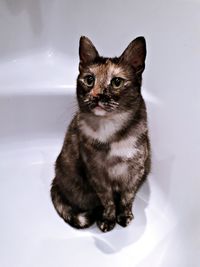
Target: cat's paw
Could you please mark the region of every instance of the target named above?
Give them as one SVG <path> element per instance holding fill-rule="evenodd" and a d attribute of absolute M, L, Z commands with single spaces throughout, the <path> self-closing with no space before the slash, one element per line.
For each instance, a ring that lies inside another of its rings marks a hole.
<path fill-rule="evenodd" d="M 99 228 L 102 232 L 106 232 L 111 231 L 114 227 L 116 223 L 116 222 L 112 220 L 113 221 L 109 220 L 99 220 L 101 221 L 97 221 L 97 224 Z"/>
<path fill-rule="evenodd" d="M 117 217 L 117 223 L 123 227 L 124 227 L 128 226 L 133 219 L 134 217 L 131 211 L 129 214 L 119 214 Z"/>

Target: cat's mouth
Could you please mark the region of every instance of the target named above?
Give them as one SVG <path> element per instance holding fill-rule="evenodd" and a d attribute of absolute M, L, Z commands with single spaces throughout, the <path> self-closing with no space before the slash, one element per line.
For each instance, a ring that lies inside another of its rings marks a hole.
<path fill-rule="evenodd" d="M 97 108 L 101 109 L 106 110 L 106 105 L 100 101 L 98 103 L 97 101 L 96 108 Z"/>
<path fill-rule="evenodd" d="M 100 116 L 106 116 L 106 115 L 111 113 L 115 111 L 118 107 L 120 105 L 116 102 L 111 102 L 113 101 L 107 102 L 103 102 L 99 101 L 97 102 L 96 102 L 93 106 L 91 110 L 95 115 Z"/>
<path fill-rule="evenodd" d="M 110 111 L 106 108 L 105 104 L 99 101 L 96 103 L 95 104 L 91 110 L 95 115 L 100 116 L 104 116 Z"/>
<path fill-rule="evenodd" d="M 85 99 L 84 102 L 88 107 L 90 111 L 91 112 L 96 115 L 99 116 L 105 116 L 105 115 L 114 111 L 118 108 L 119 104 L 118 102 L 111 98 L 106 97 L 104 96 L 102 96 L 100 97 L 91 98 L 91 97 Z"/>

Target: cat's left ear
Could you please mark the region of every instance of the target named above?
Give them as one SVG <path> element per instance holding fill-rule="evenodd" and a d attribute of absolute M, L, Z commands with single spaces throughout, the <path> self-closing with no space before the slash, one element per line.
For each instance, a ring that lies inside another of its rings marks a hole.
<path fill-rule="evenodd" d="M 135 39 L 134 39 L 128 46 L 120 57 L 121 60 L 133 66 L 137 74 L 141 74 L 145 68 L 146 49 L 146 42 L 144 37 L 139 37 Z"/>
<path fill-rule="evenodd" d="M 80 39 L 79 48 L 80 66 L 84 66 L 93 62 L 99 55 L 95 47 L 91 41 L 87 37 L 83 36 Z"/>

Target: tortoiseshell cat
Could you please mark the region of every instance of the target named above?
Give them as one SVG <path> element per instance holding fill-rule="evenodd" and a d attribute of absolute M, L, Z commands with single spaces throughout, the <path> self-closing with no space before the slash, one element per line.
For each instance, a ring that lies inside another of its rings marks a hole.
<path fill-rule="evenodd" d="M 140 93 L 141 89 L 142 73 L 145 67 L 146 47 L 145 38 L 139 37 L 132 41 L 120 57 L 110 58 L 101 57 L 92 43 L 87 37 L 81 37 L 79 49 L 80 61 L 77 82 L 77 96 L 79 108 L 68 129 L 61 152 L 56 160 L 56 176 L 52 183 L 51 195 L 54 206 L 58 213 L 67 223 L 76 228 L 87 228 L 96 221 L 99 228 L 104 232 L 112 230 L 117 223 L 124 227 L 128 225 L 133 218 L 132 205 L 137 190 L 148 174 L 150 167 L 150 148 L 148 136 L 146 108 L 144 101 Z"/>

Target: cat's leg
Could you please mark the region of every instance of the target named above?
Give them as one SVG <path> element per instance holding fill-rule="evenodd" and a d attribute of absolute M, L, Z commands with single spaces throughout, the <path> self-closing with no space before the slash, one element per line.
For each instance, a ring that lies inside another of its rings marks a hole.
<path fill-rule="evenodd" d="M 97 194 L 101 202 L 102 206 L 97 219 L 97 224 L 99 228 L 102 232 L 106 232 L 111 231 L 114 227 L 116 223 L 116 209 L 113 197 L 113 193 L 110 187 L 102 193 L 98 193 L 97 191 Z"/>
<path fill-rule="evenodd" d="M 141 162 L 138 163 L 137 168 L 133 167 L 132 172 L 129 176 L 133 178 L 132 179 L 130 178 L 128 184 L 127 182 L 127 186 L 123 184 L 121 189 L 120 192 L 120 196 L 117 207 L 117 223 L 122 226 L 124 227 L 128 226 L 134 217 L 132 211 L 132 207 L 135 196 L 138 190 L 144 181 L 145 181 L 148 174 L 150 170 L 150 156 L 148 156 L 144 164 L 141 164 Z"/>
<path fill-rule="evenodd" d="M 124 191 L 120 193 L 120 200 L 117 206 L 117 223 L 122 226 L 125 227 L 131 222 L 134 217 L 132 211 L 133 199 L 134 201 L 135 194 L 134 190 L 127 190 L 129 191 Z"/>
<path fill-rule="evenodd" d="M 127 184 L 130 186 L 126 187 L 123 187 L 120 193 L 120 199 L 117 206 L 117 223 L 122 226 L 124 227 L 128 226 L 134 217 L 132 211 L 133 202 L 136 194 L 140 186 L 144 180 L 146 176 L 145 174 L 145 177 L 143 172 L 142 174 L 144 175 L 134 175 L 134 182 L 131 183 L 131 181 Z"/>
<path fill-rule="evenodd" d="M 116 223 L 115 206 L 113 202 L 112 204 L 108 202 L 106 208 L 103 208 L 103 211 L 98 216 L 97 220 L 97 224 L 99 228 L 102 232 L 107 232 L 112 230 L 115 226 Z"/>
<path fill-rule="evenodd" d="M 90 226 L 94 223 L 95 219 L 94 215 L 92 211 L 87 211 L 81 212 L 74 209 L 69 205 L 62 195 L 57 185 L 54 185 L 54 182 L 52 185 L 51 192 L 51 196 L 53 204 L 57 212 L 63 220 L 73 227 L 78 229 L 82 229 L 86 228 Z"/>

